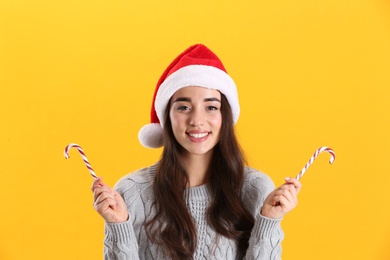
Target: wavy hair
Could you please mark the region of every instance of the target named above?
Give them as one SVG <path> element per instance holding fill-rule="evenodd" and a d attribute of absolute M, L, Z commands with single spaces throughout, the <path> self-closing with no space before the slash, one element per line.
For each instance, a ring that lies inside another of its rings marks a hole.
<path fill-rule="evenodd" d="M 163 248 L 166 254 L 173 259 L 192 259 L 197 245 L 197 236 L 196 227 L 186 205 L 184 195 L 189 179 L 183 163 L 183 148 L 176 140 L 173 134 L 169 113 L 170 109 L 168 105 L 165 115 L 164 140 L 164 148 L 158 167 L 153 185 L 157 214 L 145 225 L 149 239 Z M 250 234 L 254 224 L 254 218 L 244 206 L 241 200 L 241 192 L 244 176 L 244 170 L 245 160 L 241 149 L 238 143 L 234 130 L 231 108 L 225 96 L 221 93 L 221 105 L 222 123 L 219 143 L 214 148 L 210 166 L 210 176 L 209 183 L 212 196 L 211 203 L 207 211 L 208 223 L 215 229 L 218 234 L 231 239 L 236 240 L 240 258 L 244 256 L 248 247 Z"/>

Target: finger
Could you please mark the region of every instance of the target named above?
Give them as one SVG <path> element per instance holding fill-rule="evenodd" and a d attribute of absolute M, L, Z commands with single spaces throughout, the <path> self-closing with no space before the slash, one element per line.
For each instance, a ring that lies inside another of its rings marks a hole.
<path fill-rule="evenodd" d="M 115 210 L 116 210 L 115 206 L 111 204 L 109 200 L 106 200 L 101 203 L 96 205 L 94 205 L 95 210 L 101 215 L 104 217 L 102 218 L 104 218 L 110 215 L 112 216 L 113 215 Z"/>
<path fill-rule="evenodd" d="M 91 188 L 92 192 L 95 188 L 99 187 L 106 186 L 106 184 L 104 184 L 101 177 L 98 177 L 97 180 L 96 178 L 92 184 Z"/>
<path fill-rule="evenodd" d="M 93 200 L 96 201 L 97 201 L 98 198 L 103 195 L 106 197 L 110 197 L 114 198 L 115 193 L 114 190 L 113 190 L 107 186 L 105 187 L 101 187 L 95 188 L 94 192 L 93 193 Z"/>
<path fill-rule="evenodd" d="M 300 190 L 301 190 L 302 186 L 301 182 L 295 178 L 291 178 L 287 177 L 285 179 L 286 183 L 291 184 L 293 184 L 297 191 L 298 194 Z"/>
<path fill-rule="evenodd" d="M 280 187 L 275 190 L 278 191 L 282 191 L 282 192 L 286 191 L 290 191 L 290 192 L 295 189 L 296 189 L 294 185 L 289 183 L 286 183 L 280 186 Z"/>
<path fill-rule="evenodd" d="M 292 185 L 290 185 L 291 188 L 289 189 L 292 199 L 291 197 L 292 201 L 296 201 L 298 196 L 297 195 L 298 193 L 296 187 Z"/>
<path fill-rule="evenodd" d="M 294 184 L 287 183 L 283 185 L 282 185 L 281 189 L 284 190 L 288 190 L 291 194 L 294 199 L 298 198 L 297 197 L 298 192 L 297 189 Z"/>
<path fill-rule="evenodd" d="M 95 206 L 96 206 L 100 207 L 99 206 L 104 204 L 108 206 L 106 207 L 114 206 L 116 205 L 116 201 L 113 197 L 101 196 L 95 201 Z"/>
<path fill-rule="evenodd" d="M 295 199 L 290 189 L 295 189 L 292 187 L 289 189 L 287 188 L 279 190 L 279 192 L 278 190 L 276 194 L 279 198 L 283 197 L 286 198 L 287 202 L 291 203 L 295 203 Z"/>
<path fill-rule="evenodd" d="M 109 190 L 102 190 L 104 191 L 99 192 L 94 201 L 97 203 L 98 203 L 103 200 L 107 198 L 115 199 L 115 196 L 113 192 Z"/>
<path fill-rule="evenodd" d="M 115 210 L 117 205 L 117 203 L 114 197 L 109 195 L 108 197 L 107 194 L 102 194 L 102 195 L 98 197 L 94 204 L 95 209 L 99 212 L 104 212 L 109 208 L 113 210 Z"/>
<path fill-rule="evenodd" d="M 278 201 L 277 206 L 280 206 L 283 210 L 283 211 L 287 212 L 293 209 L 296 205 L 295 201 L 292 201 L 288 198 L 285 196 L 281 195 L 274 199 Z"/>
<path fill-rule="evenodd" d="M 285 208 L 287 203 L 288 203 L 288 200 L 282 195 L 278 195 L 274 197 L 274 201 L 273 206 L 279 206 L 277 207 Z"/>

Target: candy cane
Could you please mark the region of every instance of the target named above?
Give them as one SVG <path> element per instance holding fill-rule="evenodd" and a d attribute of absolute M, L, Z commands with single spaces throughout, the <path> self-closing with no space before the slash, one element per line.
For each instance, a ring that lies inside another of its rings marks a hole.
<path fill-rule="evenodd" d="M 98 178 L 90 164 L 84 152 L 81 147 L 78 144 L 72 143 L 67 146 L 66 146 L 64 151 L 64 155 L 66 159 L 70 158 L 70 156 L 68 154 L 69 149 L 73 147 L 78 149 L 79 152 L 87 168 L 94 179 L 96 179 Z"/>
<path fill-rule="evenodd" d="M 331 157 L 329 163 L 331 164 L 333 163 L 335 159 L 335 155 L 334 151 L 330 148 L 324 146 L 319 148 L 318 148 L 313 155 L 300 172 L 295 179 L 300 180 L 305 172 L 308 168 L 318 156 L 321 152 L 326 152 L 330 153 Z"/>

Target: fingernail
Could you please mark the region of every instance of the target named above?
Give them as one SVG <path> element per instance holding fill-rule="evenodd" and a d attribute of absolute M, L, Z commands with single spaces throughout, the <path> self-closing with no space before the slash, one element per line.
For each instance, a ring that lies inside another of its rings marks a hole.
<path fill-rule="evenodd" d="M 284 181 L 288 181 L 292 178 L 288 177 L 283 178 L 286 180 Z"/>

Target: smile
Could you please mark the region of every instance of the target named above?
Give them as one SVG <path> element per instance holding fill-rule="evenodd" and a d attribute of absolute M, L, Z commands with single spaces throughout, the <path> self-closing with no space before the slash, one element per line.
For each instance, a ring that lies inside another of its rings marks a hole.
<path fill-rule="evenodd" d="M 209 133 L 207 132 L 203 132 L 205 133 L 187 133 L 190 137 L 199 139 L 202 138 L 206 137 Z"/>

